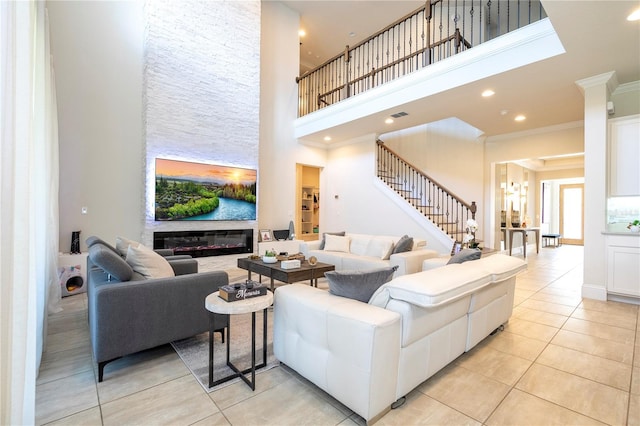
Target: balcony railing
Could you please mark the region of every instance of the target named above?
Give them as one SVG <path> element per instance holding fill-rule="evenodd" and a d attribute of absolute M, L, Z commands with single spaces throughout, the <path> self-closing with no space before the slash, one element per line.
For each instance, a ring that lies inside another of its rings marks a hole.
<path fill-rule="evenodd" d="M 299 113 L 300 117 L 396 79 L 509 32 L 544 18 L 546 14 L 539 0 L 513 0 L 507 1 L 475 0 L 427 0 L 425 5 L 395 22 L 353 47 L 346 46 L 344 51 L 315 69 L 296 79 L 299 85 Z"/>

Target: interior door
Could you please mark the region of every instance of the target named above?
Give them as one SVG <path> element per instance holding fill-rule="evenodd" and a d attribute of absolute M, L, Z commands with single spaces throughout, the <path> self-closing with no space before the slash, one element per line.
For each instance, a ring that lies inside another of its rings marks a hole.
<path fill-rule="evenodd" d="M 562 236 L 562 243 L 566 244 L 583 245 L 584 213 L 584 184 L 565 184 L 560 186 L 560 232 Z"/>

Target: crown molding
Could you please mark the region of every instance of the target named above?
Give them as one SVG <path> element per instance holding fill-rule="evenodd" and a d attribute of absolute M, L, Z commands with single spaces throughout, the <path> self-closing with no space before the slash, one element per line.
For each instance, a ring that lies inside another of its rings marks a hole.
<path fill-rule="evenodd" d="M 555 132 L 565 130 L 583 127 L 585 122 L 582 120 L 564 123 L 556 125 L 516 132 L 505 134 L 485 137 L 485 143 L 498 142 L 535 135 Z"/>

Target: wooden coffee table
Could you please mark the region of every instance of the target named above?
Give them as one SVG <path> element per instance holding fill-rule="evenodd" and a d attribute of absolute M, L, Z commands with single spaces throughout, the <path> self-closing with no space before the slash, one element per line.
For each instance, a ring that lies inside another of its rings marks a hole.
<path fill-rule="evenodd" d="M 317 287 L 317 279 L 324 277 L 325 272 L 336 270 L 334 265 L 319 262 L 312 266 L 307 261 L 301 262 L 301 267 L 292 269 L 284 269 L 280 267 L 281 262 L 271 263 L 264 263 L 261 259 L 239 258 L 237 261 L 237 267 L 248 271 L 248 279 L 251 279 L 252 272 L 270 278 L 270 286 L 272 293 L 274 290 L 274 280 L 290 284 L 296 282 L 309 280 L 311 285 Z"/>

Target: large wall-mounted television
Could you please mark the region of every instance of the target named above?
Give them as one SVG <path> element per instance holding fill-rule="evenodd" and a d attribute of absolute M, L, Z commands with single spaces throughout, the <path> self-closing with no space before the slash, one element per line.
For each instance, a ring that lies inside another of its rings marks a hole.
<path fill-rule="evenodd" d="M 195 220 L 232 221 L 256 220 L 256 194 L 257 170 L 195 162 L 156 158 L 155 165 L 155 221 Z"/>

